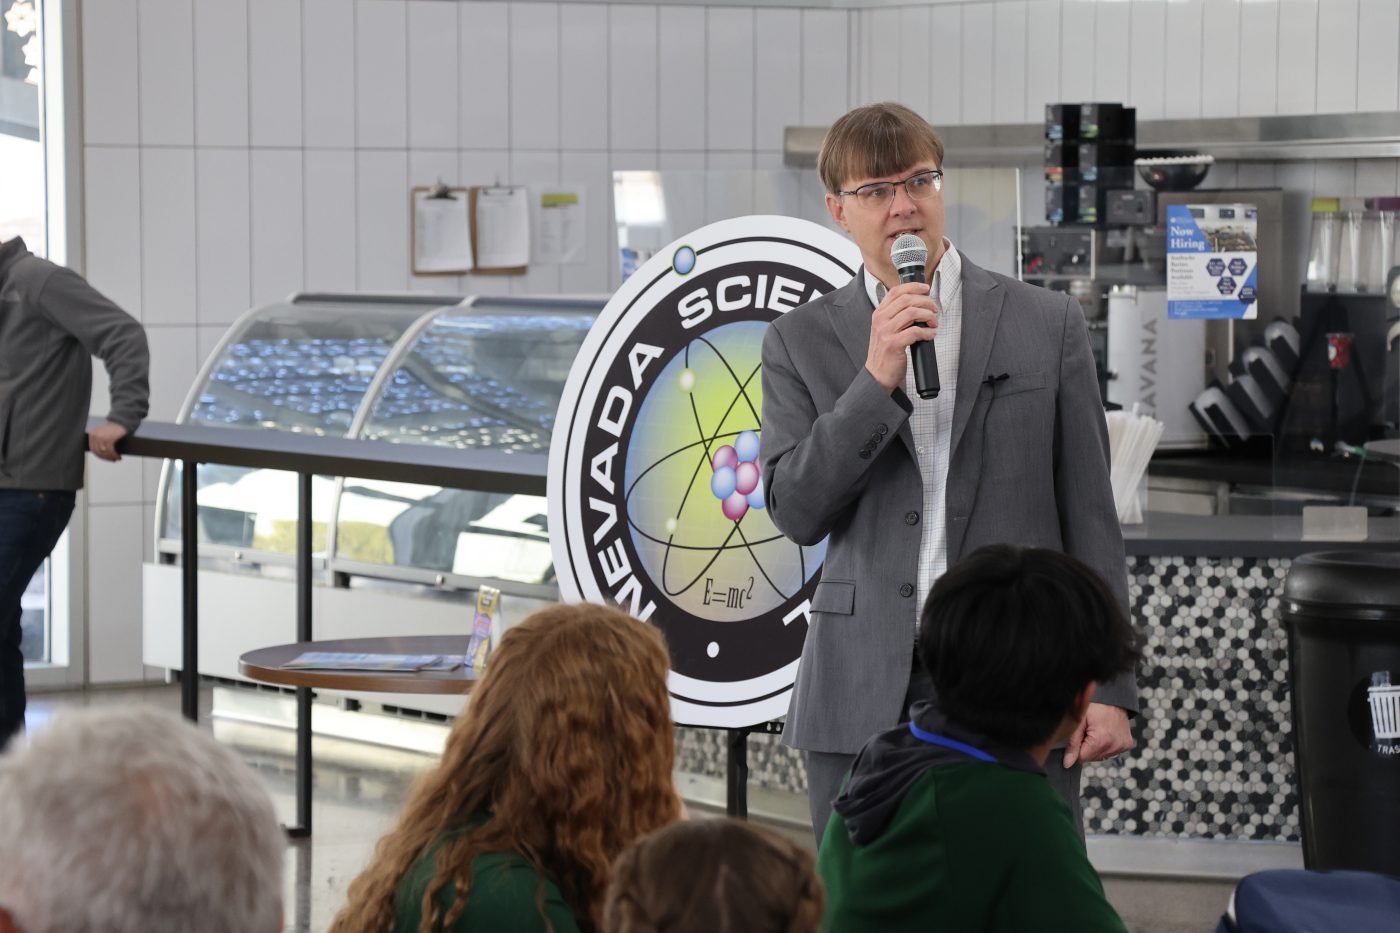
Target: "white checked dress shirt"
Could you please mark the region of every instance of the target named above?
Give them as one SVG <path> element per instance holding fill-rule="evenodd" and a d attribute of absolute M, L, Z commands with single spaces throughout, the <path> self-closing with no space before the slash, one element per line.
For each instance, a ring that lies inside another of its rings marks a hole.
<path fill-rule="evenodd" d="M 959 365 L 962 306 L 961 258 L 950 240 L 943 238 L 944 252 L 935 271 L 937 293 L 934 297 L 939 310 L 937 335 L 934 340 L 941 389 L 937 398 L 929 400 L 918 398 L 911 360 L 907 361 L 903 389 L 913 404 L 910 420 L 924 491 L 922 537 L 919 556 L 914 625 L 917 632 L 918 618 L 931 587 L 947 568 L 946 507 L 945 491 L 950 459 L 951 431 Z M 873 306 L 878 306 L 887 289 L 867 269 L 864 283 Z"/>

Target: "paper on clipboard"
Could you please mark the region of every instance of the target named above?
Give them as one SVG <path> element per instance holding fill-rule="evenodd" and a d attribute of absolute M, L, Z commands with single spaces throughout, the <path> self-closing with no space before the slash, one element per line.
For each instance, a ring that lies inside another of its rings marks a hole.
<path fill-rule="evenodd" d="M 584 188 L 557 188 L 544 191 L 540 196 L 540 224 L 537 234 L 536 251 L 537 261 L 542 264 L 578 264 L 584 262 L 586 241 L 584 215 Z"/>
<path fill-rule="evenodd" d="M 527 190 L 522 187 L 483 187 L 477 192 L 475 221 L 476 227 L 476 265 L 480 269 L 527 267 L 530 256 L 529 200 Z"/>
<path fill-rule="evenodd" d="M 457 273 L 470 271 L 474 266 L 468 211 L 468 199 L 466 190 L 449 191 L 445 188 L 432 192 L 426 189 L 414 190 L 414 238 L 413 273 Z"/>

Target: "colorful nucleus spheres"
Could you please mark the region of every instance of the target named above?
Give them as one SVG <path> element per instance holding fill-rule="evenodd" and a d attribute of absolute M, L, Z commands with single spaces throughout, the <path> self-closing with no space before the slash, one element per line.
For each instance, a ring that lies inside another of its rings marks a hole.
<path fill-rule="evenodd" d="M 713 473 L 710 484 L 712 493 L 721 503 L 721 511 L 727 519 L 737 522 L 752 508 L 761 510 L 765 507 L 760 466 L 758 462 L 759 448 L 759 434 L 752 430 L 746 430 L 739 433 L 732 445 L 727 444 L 715 449 L 711 461 Z"/>

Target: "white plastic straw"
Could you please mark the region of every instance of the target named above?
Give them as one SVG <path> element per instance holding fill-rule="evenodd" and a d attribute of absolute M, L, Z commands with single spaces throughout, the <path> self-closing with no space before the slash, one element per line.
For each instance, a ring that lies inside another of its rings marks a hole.
<path fill-rule="evenodd" d="M 1138 491 L 1151 458 L 1164 430 L 1164 422 L 1140 413 L 1136 404 L 1132 411 L 1115 411 L 1106 413 L 1111 457 L 1110 479 L 1116 508 L 1120 523 L 1129 524 L 1141 523 L 1143 519 Z"/>

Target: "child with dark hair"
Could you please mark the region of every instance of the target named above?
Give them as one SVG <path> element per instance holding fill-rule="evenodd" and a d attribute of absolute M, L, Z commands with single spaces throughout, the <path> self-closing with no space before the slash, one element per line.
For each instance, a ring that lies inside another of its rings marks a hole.
<path fill-rule="evenodd" d="M 1051 749 L 1071 735 L 1083 719 L 1097 684 L 1132 670 L 1141 656 L 1140 639 L 1100 578 L 1080 562 L 1057 551 L 1001 546 L 983 548 L 942 576 L 932 589 L 920 620 L 919 651 L 938 700 L 914 705 L 909 723 L 876 735 L 859 753 L 820 847 L 819 870 L 829 892 L 824 928 L 831 931 L 1116 931 L 1127 930 L 1106 899 L 1065 800 L 1048 785 L 1043 766 Z"/>
<path fill-rule="evenodd" d="M 603 933 L 818 933 L 825 899 L 811 853 L 775 831 L 731 819 L 704 819 L 673 824 L 636 840 L 616 861 L 605 904 Z"/>

